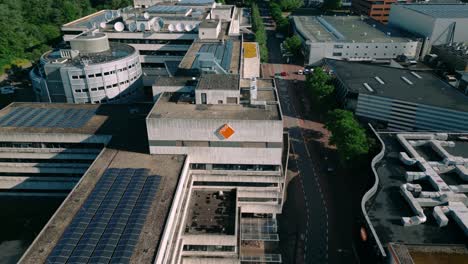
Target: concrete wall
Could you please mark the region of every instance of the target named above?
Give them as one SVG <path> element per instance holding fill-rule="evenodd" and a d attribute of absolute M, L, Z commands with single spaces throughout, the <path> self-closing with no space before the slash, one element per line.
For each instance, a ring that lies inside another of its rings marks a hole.
<path fill-rule="evenodd" d="M 196 99 L 195 99 L 197 104 L 201 104 L 202 102 L 201 98 L 201 94 L 205 93 L 207 101 L 206 104 L 228 104 L 227 99 L 228 97 L 232 98 L 236 98 L 236 100 L 235 104 L 239 103 L 240 94 L 240 90 L 222 90 L 210 89 L 206 90 L 200 89 L 196 89 L 195 92 Z"/>
<path fill-rule="evenodd" d="M 174 119 L 152 118 L 147 118 L 148 140 L 181 140 L 204 141 L 224 141 L 247 142 L 282 142 L 283 134 L 283 125 L 281 120 L 240 120 L 218 119 L 191 119 L 188 117 L 185 119 Z M 225 140 L 220 139 L 217 132 L 224 124 L 228 124 L 236 131 L 229 139 Z"/>
<path fill-rule="evenodd" d="M 156 102 L 160 95 L 165 92 L 190 92 L 194 90 L 196 88 L 193 86 L 162 86 L 154 85 L 152 86 L 153 102 Z"/>
<path fill-rule="evenodd" d="M 278 143 L 282 142 L 282 121 L 258 120 L 219 120 L 215 119 L 207 120 L 179 119 L 166 119 L 148 118 L 147 123 L 148 135 L 151 154 L 176 154 L 178 153 L 190 155 L 192 163 L 233 164 L 258 164 L 281 165 L 282 145 L 274 148 L 258 147 L 189 147 L 180 145 L 165 146 L 157 143 L 159 141 L 169 141 L 173 142 L 188 141 L 201 141 L 205 142 L 209 141 L 220 142 L 274 142 Z M 229 124 L 236 132 L 228 139 L 222 139 L 218 134 L 218 130 L 225 124 Z"/>
<path fill-rule="evenodd" d="M 409 57 L 417 57 L 419 52 L 420 43 L 416 41 L 404 42 L 376 42 L 372 43 L 368 42 L 355 43 L 351 42 L 315 42 L 307 41 L 308 49 L 309 51 L 307 64 L 318 64 L 323 58 L 340 59 L 346 59 L 354 61 L 369 61 L 375 59 L 391 59 L 395 58 L 399 55 L 405 55 Z"/>
<path fill-rule="evenodd" d="M 221 28 L 221 23 L 218 22 L 218 25 L 215 27 L 199 27 L 199 33 L 198 35 L 199 39 L 216 39 L 218 36 L 220 32 Z"/>

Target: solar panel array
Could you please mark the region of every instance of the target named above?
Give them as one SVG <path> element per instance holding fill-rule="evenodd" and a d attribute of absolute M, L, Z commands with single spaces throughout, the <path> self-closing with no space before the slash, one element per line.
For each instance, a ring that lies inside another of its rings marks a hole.
<path fill-rule="evenodd" d="M 46 263 L 129 263 L 141 231 L 160 182 L 160 176 L 148 176 L 148 170 L 142 169 L 108 169 L 102 176 L 89 196 L 70 224 L 67 228 L 47 259 Z"/>
<path fill-rule="evenodd" d="M 95 109 L 51 108 L 21 107 L 12 107 L 9 113 L 0 118 L 0 127 L 26 127 L 49 128 L 78 128 L 83 126 L 95 113 Z"/>

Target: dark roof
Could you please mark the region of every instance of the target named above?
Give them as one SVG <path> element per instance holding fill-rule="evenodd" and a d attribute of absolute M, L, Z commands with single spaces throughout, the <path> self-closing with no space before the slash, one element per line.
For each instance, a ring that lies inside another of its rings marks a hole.
<path fill-rule="evenodd" d="M 379 133 L 386 147 L 385 154 L 381 161 L 377 163 L 375 167 L 379 178 L 379 188 L 369 205 L 368 214 L 371 221 L 379 238 L 384 245 L 390 242 L 402 242 L 410 244 L 463 244 L 467 242 L 464 233 L 454 220 L 450 220 L 446 227 L 440 228 L 432 215 L 432 209 L 424 210 L 428 220 L 426 223 L 409 227 L 404 227 L 401 223 L 401 217 L 406 217 L 414 215 L 414 213 L 400 192 L 400 186 L 406 182 L 405 173 L 409 168 L 402 163 L 399 159 L 399 153 L 406 151 L 398 141 L 396 134 L 388 133 Z M 421 171 L 418 167 L 410 167 L 410 171 Z M 428 189 L 432 186 L 428 184 Z M 424 182 L 419 183 L 424 185 Z"/>
<path fill-rule="evenodd" d="M 192 79 L 192 77 L 180 76 L 171 77 L 169 76 L 161 76 L 156 79 L 154 86 L 196 86 L 197 82 L 197 81 Z"/>
<path fill-rule="evenodd" d="M 436 18 L 451 18 L 449 19 L 458 18 L 468 18 L 468 4 L 452 4 L 406 4 L 400 5 L 406 8 L 422 14 Z"/>
<path fill-rule="evenodd" d="M 239 75 L 235 75 L 227 74 L 229 75 L 221 74 L 206 74 L 201 77 L 198 84 L 197 89 L 210 90 L 239 90 Z"/>
<path fill-rule="evenodd" d="M 336 76 L 352 92 L 384 97 L 420 104 L 468 112 L 468 97 L 463 94 L 450 85 L 439 78 L 430 71 L 416 71 L 385 66 L 362 63 L 326 59 L 326 63 L 333 69 Z M 375 77 L 379 77 L 385 84 L 381 84 Z M 372 91 L 368 90 L 364 85 L 366 82 Z M 409 80 L 412 84 L 407 83 L 403 78 Z"/>

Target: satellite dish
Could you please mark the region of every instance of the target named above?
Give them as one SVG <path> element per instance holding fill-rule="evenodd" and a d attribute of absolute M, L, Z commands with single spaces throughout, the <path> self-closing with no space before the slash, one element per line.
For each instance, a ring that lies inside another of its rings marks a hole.
<path fill-rule="evenodd" d="M 107 11 L 104 16 L 106 21 L 109 21 L 113 19 L 113 15 L 114 16 L 112 11 Z"/>
<path fill-rule="evenodd" d="M 168 29 L 171 33 L 172 32 L 175 30 L 175 26 L 173 24 L 169 24 Z"/>
<path fill-rule="evenodd" d="M 101 29 L 105 29 L 107 25 L 107 23 L 103 21 L 103 22 L 100 23 L 100 27 Z"/>
<path fill-rule="evenodd" d="M 115 31 L 120 32 L 122 32 L 124 30 L 125 26 L 122 22 L 118 22 L 114 24 L 114 27 Z"/>
<path fill-rule="evenodd" d="M 184 29 L 184 25 L 181 23 L 177 23 L 175 27 L 175 28 L 178 32 L 182 32 Z"/>
<path fill-rule="evenodd" d="M 186 24 L 185 27 L 185 31 L 189 32 L 193 30 L 193 25 L 189 24 Z"/>
<path fill-rule="evenodd" d="M 130 23 L 128 26 L 129 31 L 134 32 L 137 30 L 137 26 L 136 23 Z"/>
<path fill-rule="evenodd" d="M 149 19 L 150 17 L 149 13 L 148 12 L 144 12 L 143 15 L 143 16 L 145 19 Z"/>
<path fill-rule="evenodd" d="M 156 20 L 152 23 L 151 28 L 151 29 L 153 32 L 157 32 L 160 31 L 161 27 L 158 20 Z"/>

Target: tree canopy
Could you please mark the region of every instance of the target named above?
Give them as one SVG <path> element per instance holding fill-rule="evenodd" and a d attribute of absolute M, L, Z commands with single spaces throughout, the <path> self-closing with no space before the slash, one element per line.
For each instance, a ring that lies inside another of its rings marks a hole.
<path fill-rule="evenodd" d="M 334 91 L 334 87 L 331 83 L 331 77 L 320 67 L 315 67 L 313 73 L 313 74 L 308 75 L 306 81 L 306 86 L 309 91 L 310 92 L 315 103 L 329 103 L 327 99 L 332 95 Z"/>
<path fill-rule="evenodd" d="M 342 160 L 348 163 L 351 163 L 369 152 L 369 143 L 367 139 L 365 131 L 354 117 L 353 113 L 349 111 L 340 109 L 336 109 L 329 112 L 326 124 L 326 128 L 331 131 L 330 143 L 337 146 L 337 150 Z"/>
<path fill-rule="evenodd" d="M 287 11 L 291 11 L 296 9 L 304 5 L 304 0 L 279 0 L 279 6 L 280 6 L 282 10 Z"/>
<path fill-rule="evenodd" d="M 127 6 L 133 3 L 131 0 L 84 0 L 77 1 L 73 0 L 30 0 L 26 1 L 10 0 L 1 0 L 0 5 L 0 73 L 2 73 L 5 67 L 10 64 L 22 59 L 35 60 L 39 58 L 39 56 L 61 40 L 60 26 L 66 23 L 94 12 L 98 9 L 117 8 Z"/>
<path fill-rule="evenodd" d="M 264 62 L 268 61 L 267 37 L 266 31 L 264 25 L 262 17 L 260 16 L 260 12 L 256 3 L 252 3 L 251 8 L 252 6 L 252 28 L 255 34 L 255 39 L 258 43 L 260 48 L 260 52 L 261 60 Z"/>
<path fill-rule="evenodd" d="M 326 10 L 335 10 L 340 9 L 342 5 L 342 1 L 340 0 L 324 0 L 323 4 L 323 8 Z"/>
<path fill-rule="evenodd" d="M 293 36 L 288 38 L 283 42 L 283 47 L 290 53 L 294 55 L 299 55 L 301 52 L 302 40 L 296 35 Z"/>

